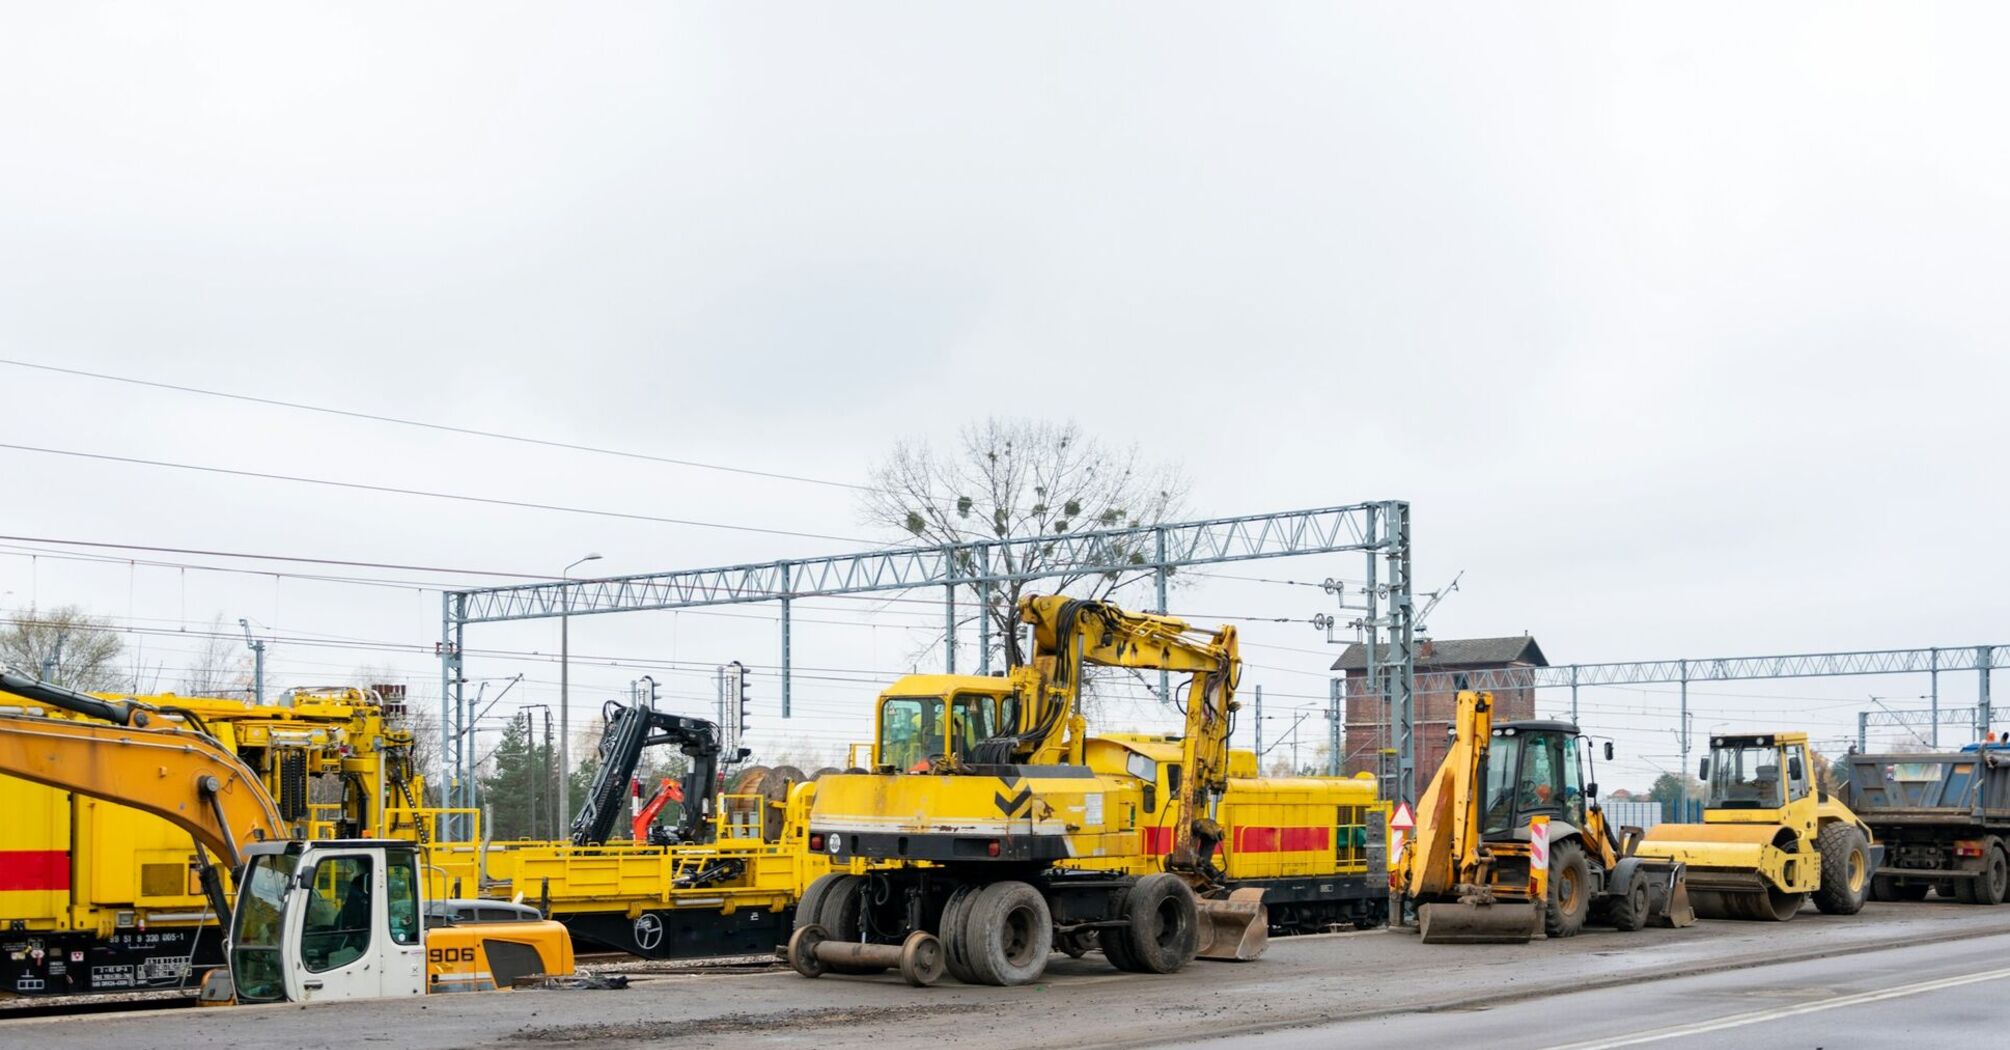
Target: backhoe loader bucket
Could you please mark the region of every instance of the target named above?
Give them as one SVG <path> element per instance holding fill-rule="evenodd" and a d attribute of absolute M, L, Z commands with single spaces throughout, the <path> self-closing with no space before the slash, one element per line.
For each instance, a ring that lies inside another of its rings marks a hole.
<path fill-rule="evenodd" d="M 1268 945 L 1268 911 L 1262 901 L 1264 890 L 1260 888 L 1234 889 L 1226 900 L 1200 899 L 1196 901 L 1199 921 L 1197 958 L 1226 961 L 1249 961 L 1258 958 Z"/>
<path fill-rule="evenodd" d="M 1417 906 L 1418 923 L 1422 941 L 1428 944 L 1524 944 L 1544 936 L 1545 906 L 1541 903 L 1507 901 L 1485 904 L 1460 901 L 1428 903 Z"/>

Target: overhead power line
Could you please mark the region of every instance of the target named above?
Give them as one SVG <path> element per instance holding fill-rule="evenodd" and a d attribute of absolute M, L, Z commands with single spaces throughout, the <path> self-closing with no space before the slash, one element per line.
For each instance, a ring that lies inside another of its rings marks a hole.
<path fill-rule="evenodd" d="M 241 559 L 449 574 L 546 580 L 559 579 L 556 575 L 466 569 L 305 556 L 276 555 L 126 543 L 89 541 L 36 537 L 0 535 L 0 541 L 51 544 L 67 546 L 195 555 Z"/>
<path fill-rule="evenodd" d="M 868 544 L 873 542 L 853 537 L 684 519 L 613 510 L 575 507 L 529 501 L 410 489 L 393 486 L 254 471 L 5 443 L 0 443 L 0 448 L 34 453 L 234 476 L 457 501 L 488 505 L 541 510 L 798 538 L 833 540 Z"/>
<path fill-rule="evenodd" d="M 60 374 L 351 418 L 484 438 L 709 470 L 855 490 L 870 490 L 869 486 L 793 474 L 732 466 L 604 447 L 506 433 L 230 392 L 11 359 L 0 358 L 0 364 Z"/>

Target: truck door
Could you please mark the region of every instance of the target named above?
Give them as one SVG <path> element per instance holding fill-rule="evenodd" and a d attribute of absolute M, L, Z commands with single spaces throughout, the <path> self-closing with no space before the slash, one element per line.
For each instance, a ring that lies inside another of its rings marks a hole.
<path fill-rule="evenodd" d="M 366 851 L 309 851 L 297 907 L 293 908 L 298 933 L 292 940 L 292 979 L 297 982 L 294 999 L 301 1002 L 378 997 L 382 994 L 386 932 L 384 876 L 376 855 Z"/>

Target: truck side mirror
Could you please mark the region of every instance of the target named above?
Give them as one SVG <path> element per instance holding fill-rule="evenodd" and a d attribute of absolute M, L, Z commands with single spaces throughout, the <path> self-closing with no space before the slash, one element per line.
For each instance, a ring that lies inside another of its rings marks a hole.
<path fill-rule="evenodd" d="M 1710 760 L 1706 757 L 1700 761 L 1698 775 L 1698 779 L 1708 781 L 1709 777 L 1709 772 Z"/>
<path fill-rule="evenodd" d="M 1588 783 L 1586 793 L 1589 798 L 1596 799 L 1599 794 L 1599 789 L 1597 781 Z"/>
<path fill-rule="evenodd" d="M 1603 743 L 1603 755 L 1606 761 L 1610 761 L 1614 759 L 1614 745 L 1612 741 L 1608 740 Z"/>

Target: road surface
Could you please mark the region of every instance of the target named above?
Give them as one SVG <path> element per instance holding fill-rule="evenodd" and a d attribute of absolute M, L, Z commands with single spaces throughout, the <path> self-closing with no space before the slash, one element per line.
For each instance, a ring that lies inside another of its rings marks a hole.
<path fill-rule="evenodd" d="M 1987 1021 L 2010 959 L 2010 909 L 1924 903 L 1870 905 L 1860 917 L 1830 917 L 1808 911 L 1786 924 L 1705 922 L 1686 930 L 1590 931 L 1578 938 L 1519 946 L 1425 946 L 1411 933 L 1378 931 L 1275 940 L 1263 960 L 1246 964 L 1199 963 L 1169 977 L 1118 974 L 1093 954 L 1079 961 L 1056 957 L 1046 981 L 1024 988 L 906 987 L 897 977 L 804 979 L 789 972 L 642 977 L 627 991 L 488 993 L 401 1000 L 175 1011 L 0 1022 L 0 1046 L 58 1050 L 211 1046 L 233 1050 L 356 1050 L 360 1047 L 487 1048 L 570 1047 L 870 1047 L 874 1050 L 1012 1050 L 1043 1045 L 1094 1048 L 1157 1046 L 1453 1046 L 1622 1046 L 1891 1046 L 1882 1036 L 1923 1032 L 1921 1017 L 1945 1017 L 1949 1026 Z M 1831 1043 L 1803 1038 L 1833 1032 Z"/>

